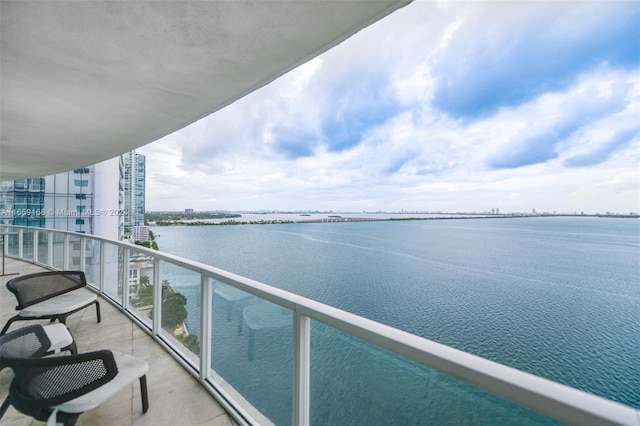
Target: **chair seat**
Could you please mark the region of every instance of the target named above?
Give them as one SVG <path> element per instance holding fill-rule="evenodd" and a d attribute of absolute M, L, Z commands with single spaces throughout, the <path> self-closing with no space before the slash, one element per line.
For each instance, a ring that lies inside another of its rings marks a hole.
<path fill-rule="evenodd" d="M 29 306 L 21 310 L 18 315 L 21 317 L 39 317 L 43 316 L 56 315 L 66 311 L 67 312 L 74 311 L 92 303 L 93 301 L 97 300 L 97 295 L 92 293 L 78 292 L 72 292 L 63 294 Z"/>
<path fill-rule="evenodd" d="M 48 352 L 52 352 L 56 353 L 61 351 L 63 348 L 67 348 L 74 343 L 73 337 L 65 325 L 60 323 L 56 323 L 43 326 L 45 332 L 51 343 L 51 345 Z"/>
<path fill-rule="evenodd" d="M 102 403 L 125 387 L 146 374 L 148 370 L 148 363 L 131 355 L 114 352 L 113 353 L 118 369 L 118 373 L 115 378 L 98 388 L 84 395 L 57 406 L 58 410 L 65 413 L 81 413 L 93 409 Z"/>

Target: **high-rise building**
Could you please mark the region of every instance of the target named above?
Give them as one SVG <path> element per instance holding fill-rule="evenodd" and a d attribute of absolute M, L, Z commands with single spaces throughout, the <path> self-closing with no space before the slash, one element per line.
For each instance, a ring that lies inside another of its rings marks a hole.
<path fill-rule="evenodd" d="M 3 182 L 0 185 L 0 222 L 7 224 L 42 227 L 93 234 L 93 200 L 94 196 L 93 187 L 93 167 L 86 167 L 68 172 L 42 177 Z"/>
<path fill-rule="evenodd" d="M 125 229 L 144 224 L 145 174 L 145 160 L 144 156 L 132 152 L 91 166 L 49 176 L 0 182 L 0 224 L 31 226 L 72 231 L 97 235 L 122 240 Z"/>
<path fill-rule="evenodd" d="M 133 151 L 123 154 L 124 174 L 124 209 L 128 214 L 124 216 L 124 225 L 125 229 L 132 230 L 134 226 L 144 225 L 145 201 L 145 157 Z"/>
<path fill-rule="evenodd" d="M 94 189 L 96 196 L 94 199 L 94 209 L 99 215 L 94 218 L 94 234 L 105 237 L 120 240 L 124 239 L 124 222 L 127 212 L 124 208 L 124 165 L 122 155 L 108 160 L 104 161 L 93 166 L 95 171 L 94 182 Z"/>
<path fill-rule="evenodd" d="M 44 208 L 44 194 L 41 190 L 44 186 L 44 178 L 36 178 L 32 179 L 22 179 L 14 181 L 9 181 L 0 183 L 0 224 L 10 224 L 32 226 L 44 226 L 44 215 L 41 213 Z"/>

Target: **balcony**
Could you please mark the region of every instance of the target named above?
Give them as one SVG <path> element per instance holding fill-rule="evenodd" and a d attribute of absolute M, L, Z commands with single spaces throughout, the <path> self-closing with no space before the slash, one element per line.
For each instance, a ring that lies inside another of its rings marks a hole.
<path fill-rule="evenodd" d="M 151 407 L 147 413 L 142 414 L 138 381 L 103 405 L 80 416 L 77 425 L 136 425 L 203 424 L 225 426 L 237 425 L 224 409 L 198 381 L 146 333 L 113 305 L 101 298 L 102 322 L 97 324 L 94 309 L 84 310 L 73 315 L 68 319 L 67 325 L 77 341 L 79 353 L 106 348 L 133 355 L 149 362 L 148 387 Z M 5 324 L 8 319 L 15 314 L 15 298 L 6 288 L 5 283 L 14 276 L 0 277 L 0 323 Z M 8 272 L 16 272 L 21 275 L 45 271 L 43 267 L 17 260 L 7 259 L 5 267 Z M 7 425 L 43 424 L 21 414 L 11 407 L 0 422 Z M 11 369 L 4 369 L 0 374 L 0 399 L 5 399 L 12 376 Z M 15 322 L 10 331 L 35 322 Z M 171 383 L 171 387 L 167 388 L 167 383 Z"/>
<path fill-rule="evenodd" d="M 210 266 L 120 242 L 76 233 L 33 228 L 8 226 L 4 250 L 8 257 L 6 272 L 30 273 L 45 269 L 83 269 L 93 291 L 98 292 L 103 300 L 103 323 L 97 324 L 92 309 L 72 315 L 68 323 L 81 351 L 106 348 L 132 354 L 149 361 L 150 411 L 142 415 L 136 386 L 106 405 L 80 416 L 80 424 L 108 424 L 117 418 L 117 424 L 354 424 L 381 424 L 379 413 L 390 413 L 403 425 L 408 411 L 418 412 L 419 420 L 430 423 L 517 424 L 553 423 L 553 419 L 572 424 L 609 424 L 640 425 L 640 412 L 635 409 L 448 347 Z M 182 329 L 169 328 L 172 308 L 167 296 L 169 282 L 174 290 L 197 300 L 199 308 L 188 313 L 197 317 L 200 328 L 188 332 L 197 338 L 197 344 L 189 344 Z M 325 348 L 329 342 L 340 344 L 341 353 L 358 352 L 358 363 L 345 367 L 340 358 L 327 359 Z M 379 376 L 374 388 L 365 388 L 360 381 L 343 379 L 346 367 L 362 375 Z M 403 406 L 402 394 L 422 389 L 425 394 L 424 406 Z M 12 315 L 14 301 L 3 286 L 0 321 Z M 361 401 L 367 410 L 335 413 L 342 402 Z M 428 393 L 447 393 L 446 407 L 436 405 Z M 25 420 L 11 408 L 3 421 L 20 424 Z M 5 396 L 11 372 L 1 372 L 1 397 Z M 150 293 L 142 298 L 141 277 L 148 278 Z M 3 276 L 2 284 L 12 277 Z M 402 389 L 395 393 L 388 389 Z"/>

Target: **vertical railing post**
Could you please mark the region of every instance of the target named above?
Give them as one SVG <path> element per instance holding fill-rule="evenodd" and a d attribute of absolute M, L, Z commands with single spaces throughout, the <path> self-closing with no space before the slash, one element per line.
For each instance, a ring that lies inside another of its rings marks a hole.
<path fill-rule="evenodd" d="M 203 274 L 201 274 L 200 327 L 200 368 L 199 375 L 201 382 L 208 378 L 210 366 L 211 366 L 211 347 L 212 325 L 212 294 L 213 296 L 211 279 Z"/>
<path fill-rule="evenodd" d="M 38 229 L 34 229 L 33 236 L 33 262 L 37 264 L 38 262 L 38 243 L 39 233 Z"/>
<path fill-rule="evenodd" d="M 79 267 L 81 271 L 85 271 L 86 269 L 86 238 L 81 236 L 80 241 L 80 246 L 79 250 L 80 252 L 79 257 L 80 255 L 80 260 Z"/>
<path fill-rule="evenodd" d="M 105 290 L 106 258 L 105 250 L 106 244 L 101 241 L 100 244 L 100 262 L 99 285 L 100 294 L 104 294 Z"/>
<path fill-rule="evenodd" d="M 8 240 L 7 235 L 6 235 L 2 237 L 2 246 L 3 244 L 2 251 L 3 255 L 6 255 L 7 250 L 8 246 Z M 8 232 L 12 232 L 13 230 L 13 228 L 8 228 L 8 226 L 5 230 Z"/>
<path fill-rule="evenodd" d="M 70 238 L 69 234 L 64 234 L 63 245 L 63 265 L 62 269 L 64 270 L 68 270 L 69 268 L 69 254 L 70 250 L 69 247 L 70 241 L 69 243 Z"/>
<path fill-rule="evenodd" d="M 38 235 L 39 230 L 35 229 L 33 231 L 33 258 L 33 263 L 38 263 Z"/>
<path fill-rule="evenodd" d="M 18 231 L 18 257 L 19 259 L 23 259 L 23 246 L 24 240 L 23 242 L 24 236 L 24 231 L 21 227 Z"/>
<path fill-rule="evenodd" d="M 125 247 L 123 255 L 123 263 L 124 261 L 123 270 L 123 275 L 124 275 L 123 279 L 122 302 L 122 306 L 124 310 L 128 310 L 129 308 L 130 275 L 130 249 Z"/>
<path fill-rule="evenodd" d="M 293 339 L 293 385 L 292 424 L 295 426 L 309 426 L 310 382 L 310 319 L 294 310 L 293 318 L 294 322 Z"/>
<path fill-rule="evenodd" d="M 46 265 L 50 267 L 54 266 L 53 265 L 53 238 L 54 236 L 52 231 L 47 231 L 47 258 Z"/>
<path fill-rule="evenodd" d="M 159 335 L 161 328 L 162 291 L 160 278 L 161 272 L 161 261 L 158 259 L 154 259 L 153 276 L 153 307 L 152 311 L 153 313 L 152 317 L 153 325 L 153 335 Z"/>

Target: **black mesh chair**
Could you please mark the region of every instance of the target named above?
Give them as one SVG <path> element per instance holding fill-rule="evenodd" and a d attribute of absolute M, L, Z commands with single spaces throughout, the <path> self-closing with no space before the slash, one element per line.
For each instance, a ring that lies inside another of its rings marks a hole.
<path fill-rule="evenodd" d="M 73 425 L 81 414 L 96 407 L 136 380 L 140 381 L 143 414 L 148 410 L 148 397 L 146 379 L 148 364 L 144 361 L 129 355 L 103 350 L 72 355 L 41 358 L 33 358 L 47 352 L 49 343 L 43 330 L 35 332 L 35 337 L 29 341 L 29 351 L 14 350 L 13 345 L 0 344 L 0 362 L 2 366 L 9 367 L 14 371 L 14 377 L 10 385 L 8 398 L 3 407 L 2 415 L 10 405 L 20 412 L 41 421 L 62 422 L 66 425 Z"/>
<path fill-rule="evenodd" d="M 18 314 L 8 320 L 0 333 L 0 335 L 4 335 L 13 322 L 38 319 L 49 319 L 53 322 L 57 320 L 64 324 L 68 316 L 83 309 L 92 304 L 96 305 L 97 322 L 101 322 L 100 307 L 96 294 L 84 291 L 75 291 L 87 285 L 85 274 L 81 271 L 51 271 L 20 276 L 11 280 L 6 283 L 8 290 L 14 294 L 18 303 L 16 307 Z"/>
<path fill-rule="evenodd" d="M 5 358 L 38 358 L 63 351 L 68 351 L 73 354 L 77 354 L 77 345 L 70 332 L 64 324 L 49 324 L 47 325 L 33 325 L 24 327 L 7 334 L 0 336 L 0 369 L 4 368 L 2 360 Z"/>
<path fill-rule="evenodd" d="M 28 326 L 17 330 L 0 337 L 0 370 L 6 367 L 4 359 L 27 358 L 38 358 L 63 351 L 68 351 L 73 354 L 77 353 L 77 346 L 73 337 L 64 324 L 51 324 L 46 326 L 36 325 Z M 3 416 L 9 405 L 8 397 L 0 408 L 0 418 Z"/>

